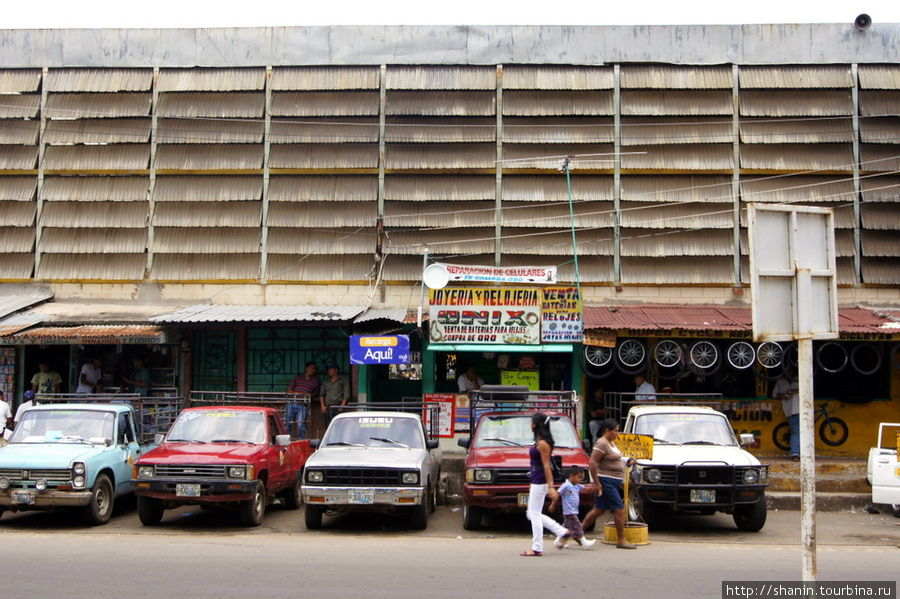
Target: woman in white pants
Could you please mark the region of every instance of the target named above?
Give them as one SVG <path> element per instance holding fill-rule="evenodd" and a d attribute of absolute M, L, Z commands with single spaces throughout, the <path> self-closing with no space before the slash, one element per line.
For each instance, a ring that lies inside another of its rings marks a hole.
<path fill-rule="evenodd" d="M 522 552 L 520 556 L 541 556 L 543 552 L 543 532 L 546 527 L 557 536 L 556 546 L 560 546 L 562 540 L 569 537 L 569 531 L 543 512 L 545 498 L 549 495 L 552 500 L 559 500 L 559 494 L 553 486 L 553 479 L 550 458 L 554 443 L 550 428 L 550 417 L 540 411 L 532 416 L 531 427 L 534 433 L 535 443 L 529 450 L 530 462 L 530 481 L 529 498 L 526 515 L 532 526 L 533 536 L 531 549 Z"/>

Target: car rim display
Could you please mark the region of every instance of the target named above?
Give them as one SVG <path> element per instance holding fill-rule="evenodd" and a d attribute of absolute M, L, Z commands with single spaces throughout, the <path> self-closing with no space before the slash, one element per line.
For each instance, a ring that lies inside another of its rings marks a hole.
<path fill-rule="evenodd" d="M 783 357 L 784 353 L 782 348 L 778 342 L 762 342 L 757 348 L 756 353 L 757 361 L 762 367 L 770 369 L 776 368 L 782 364 Z"/>
<path fill-rule="evenodd" d="M 617 356 L 621 364 L 627 368 L 636 368 L 642 365 L 646 358 L 646 350 L 643 344 L 639 341 L 632 339 L 622 341 L 617 350 Z"/>
<path fill-rule="evenodd" d="M 738 341 L 730 345 L 727 352 L 727 359 L 732 368 L 739 370 L 744 370 L 752 366 L 756 358 L 755 350 L 750 343 L 743 341 Z"/>
<path fill-rule="evenodd" d="M 697 367 L 704 370 L 709 369 L 716 365 L 719 359 L 718 350 L 714 344 L 708 341 L 697 341 L 691 348 L 689 353 L 691 362 Z"/>
<path fill-rule="evenodd" d="M 586 345 L 584 348 L 584 356 L 588 363 L 596 367 L 602 367 L 607 365 L 612 360 L 613 354 L 612 348 L 598 346 Z"/>
<path fill-rule="evenodd" d="M 655 362 L 660 366 L 666 368 L 672 368 L 678 366 L 683 360 L 683 353 L 680 344 L 673 340 L 664 340 L 655 344 L 652 353 Z"/>

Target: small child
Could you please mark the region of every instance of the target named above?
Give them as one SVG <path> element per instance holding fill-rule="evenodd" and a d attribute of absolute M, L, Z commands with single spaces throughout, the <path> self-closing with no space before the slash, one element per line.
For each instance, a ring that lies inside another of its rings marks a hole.
<path fill-rule="evenodd" d="M 569 538 L 573 539 L 584 549 L 589 549 L 596 544 L 597 540 L 589 540 L 585 538 L 579 517 L 579 493 L 586 488 L 581 482 L 583 478 L 583 473 L 580 467 L 572 466 L 566 470 L 567 480 L 558 489 L 562 502 L 564 520 L 563 525 L 570 533 L 568 538 L 557 537 L 554 545 L 559 549 L 565 549 Z M 551 512 L 555 507 L 555 500 L 550 506 Z"/>

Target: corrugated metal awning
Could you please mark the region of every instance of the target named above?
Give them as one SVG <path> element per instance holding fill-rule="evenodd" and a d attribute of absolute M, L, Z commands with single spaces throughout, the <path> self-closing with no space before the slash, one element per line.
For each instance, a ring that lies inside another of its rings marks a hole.
<path fill-rule="evenodd" d="M 692 306 L 638 305 L 632 306 L 584 306 L 584 329 L 624 330 L 652 332 L 677 330 L 692 331 L 740 331 L 750 333 L 752 329 L 751 306 L 728 306 L 700 305 Z M 900 327 L 900 311 L 880 310 L 858 307 L 841 307 L 839 311 L 839 332 L 844 333 L 892 333 Z"/>
<path fill-rule="evenodd" d="M 54 296 L 53 292 L 46 288 L 31 286 L 12 285 L 8 286 L 4 285 L 0 287 L 0 319 L 6 316 L 52 298 Z"/>
<path fill-rule="evenodd" d="M 36 325 L 41 322 L 41 317 L 30 314 L 15 314 L 6 318 L 0 319 L 0 339 Z"/>
<path fill-rule="evenodd" d="M 87 325 L 72 327 L 42 327 L 31 329 L 4 337 L 0 337 L 0 343 L 16 345 L 27 345 L 34 344 L 49 345 L 116 344 L 127 343 L 131 344 L 162 343 L 168 342 L 165 330 L 159 327 L 146 325 Z"/>
<path fill-rule="evenodd" d="M 326 322 L 349 321 L 366 309 L 362 306 L 265 306 L 197 304 L 171 313 L 151 318 L 150 321 L 158 323 L 206 323 L 229 322 Z"/>
<path fill-rule="evenodd" d="M 400 323 L 408 324 L 417 322 L 417 311 L 404 308 L 393 308 L 391 309 L 369 309 L 355 318 L 353 322 L 358 323 L 368 322 L 375 320 L 389 320 Z M 428 316 L 426 310 L 423 314 L 423 320 L 427 320 Z"/>

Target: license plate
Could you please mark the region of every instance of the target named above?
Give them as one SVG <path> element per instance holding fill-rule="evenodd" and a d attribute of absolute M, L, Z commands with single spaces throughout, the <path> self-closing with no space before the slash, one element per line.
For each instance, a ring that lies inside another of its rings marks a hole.
<path fill-rule="evenodd" d="M 201 493 L 201 488 L 200 484 L 176 484 L 176 496 L 181 497 L 199 497 Z"/>
<path fill-rule="evenodd" d="M 374 504 L 374 490 L 350 490 L 348 498 L 349 503 L 354 504 Z"/>
<path fill-rule="evenodd" d="M 700 490 L 692 489 L 690 493 L 690 501 L 693 503 L 715 503 L 715 490 Z"/>
<path fill-rule="evenodd" d="M 517 496 L 517 504 L 519 507 L 523 507 L 527 508 L 529 499 L 529 493 L 519 493 Z"/>
<path fill-rule="evenodd" d="M 25 491 L 13 491 L 11 494 L 11 503 L 17 505 L 33 505 L 35 497 L 33 493 Z"/>

